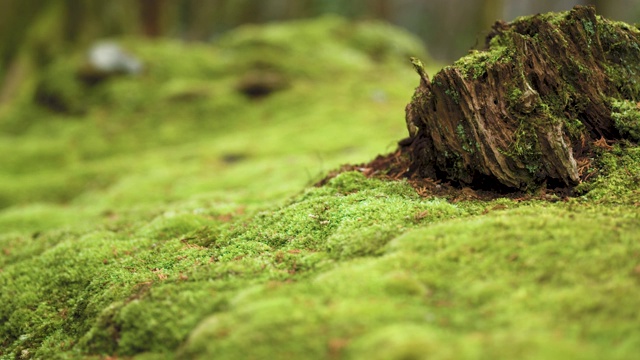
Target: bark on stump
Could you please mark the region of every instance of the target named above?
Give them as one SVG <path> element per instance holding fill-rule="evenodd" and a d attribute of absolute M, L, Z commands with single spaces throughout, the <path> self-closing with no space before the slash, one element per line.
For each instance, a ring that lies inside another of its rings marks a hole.
<path fill-rule="evenodd" d="M 410 137 L 401 142 L 402 152 L 409 152 L 411 159 L 411 172 L 422 177 L 446 179 L 465 185 L 488 189 L 505 187 L 527 189 L 546 183 L 571 187 L 581 182 L 581 169 L 588 160 L 591 148 L 599 141 L 626 138 L 633 141 L 639 140 L 640 125 L 636 118 L 622 115 L 623 110 L 634 107 L 640 99 L 640 31 L 632 26 L 598 17 L 593 7 L 576 7 L 569 12 L 544 14 L 521 18 L 511 23 L 496 22 L 487 38 L 487 51 L 475 51 L 440 71 L 430 80 L 418 59 L 412 59 L 421 81 L 406 109 L 406 119 Z"/>

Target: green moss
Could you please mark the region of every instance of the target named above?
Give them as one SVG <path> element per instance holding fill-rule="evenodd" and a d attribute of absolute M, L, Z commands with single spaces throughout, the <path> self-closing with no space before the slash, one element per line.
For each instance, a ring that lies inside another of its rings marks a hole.
<path fill-rule="evenodd" d="M 376 254 L 392 237 L 417 221 L 414 215 L 424 207 L 408 184 L 386 184 L 349 173 L 335 179 L 330 186 L 284 201 L 340 163 L 364 161 L 373 153 L 382 152 L 406 131 L 396 120 L 416 81 L 405 56 L 409 53 L 428 58 L 415 38 L 382 24 L 354 25 L 340 19 L 332 18 L 238 30 L 213 45 L 186 45 L 169 41 L 122 40 L 123 46 L 145 63 L 146 72 L 139 77 L 115 77 L 89 88 L 78 82 L 75 75 L 83 61 L 81 55 L 67 56 L 44 70 L 9 108 L 4 108 L 2 149 L 13 156 L 0 158 L 4 172 L 0 181 L 0 285 L 0 356 L 30 356 L 47 358 L 52 354 L 155 354 L 161 357 L 177 348 L 202 317 L 225 309 L 231 296 L 252 284 L 295 279 L 331 267 L 337 260 Z M 285 75 L 292 85 L 256 103 L 237 91 L 236 86 L 247 72 L 265 67 Z M 37 86 L 67 105 L 60 113 L 33 102 Z M 433 202 L 433 219 L 465 212 L 443 203 Z M 352 213 L 372 227 L 356 238 L 350 235 L 361 226 L 350 218 Z M 269 49 L 281 47 L 288 56 L 268 56 Z M 308 214 L 325 215 L 332 223 L 328 225 Z M 366 141 L 354 142 L 351 135 L 357 131 Z M 399 213 L 380 212 L 387 205 Z M 363 201 L 358 196 L 373 196 L 375 201 Z M 353 108 L 354 103 L 368 103 L 368 107 Z M 350 119 L 329 124 L 326 119 Z M 382 225 L 388 220 L 394 223 L 393 229 Z M 326 98 L 337 99 L 327 107 Z"/>
<path fill-rule="evenodd" d="M 446 94 L 451 97 L 456 104 L 459 104 L 460 99 L 460 95 L 458 91 L 453 88 L 449 88 L 445 90 L 445 92 Z"/>
<path fill-rule="evenodd" d="M 367 179 L 359 173 L 345 173 L 331 180 L 327 186 L 307 192 L 298 200 L 276 212 L 258 214 L 254 221 L 241 230 L 240 239 L 263 242 L 270 247 L 285 250 L 324 251 L 334 258 L 342 259 L 377 254 L 391 238 L 414 223 L 416 214 L 424 212 L 429 213 L 419 220 L 425 222 L 451 217 L 461 216 L 465 211 L 441 201 L 425 202 L 420 201 L 415 192 L 408 184 L 399 183 L 393 184 Z"/>
<path fill-rule="evenodd" d="M 640 204 L 640 199 L 639 180 L 638 176 L 640 169 L 640 152 L 638 147 L 627 144 L 616 144 L 611 151 L 604 151 L 599 155 L 595 161 L 595 170 L 592 170 L 592 176 L 596 177 L 591 181 L 580 185 L 577 189 L 580 193 L 585 193 L 582 198 L 589 201 L 593 201 L 606 204 Z"/>
<path fill-rule="evenodd" d="M 514 87 L 509 93 L 509 97 L 508 99 L 511 104 L 515 104 L 519 102 L 523 94 L 522 90 L 520 88 L 516 87 Z"/>
<path fill-rule="evenodd" d="M 612 104 L 612 112 L 611 116 L 614 121 L 615 126 L 622 135 L 636 141 L 640 141 L 640 110 L 635 102 L 622 100 L 624 101 L 614 101 Z"/>
<path fill-rule="evenodd" d="M 542 165 L 540 161 L 542 154 L 538 140 L 535 123 L 531 122 L 529 118 L 523 118 L 520 122 L 519 126 L 514 135 L 516 140 L 511 144 L 509 148 L 504 151 L 504 154 L 510 157 L 514 157 L 522 160 L 526 165 L 526 169 L 532 174 L 536 174 Z"/>
<path fill-rule="evenodd" d="M 581 19 L 582 25 L 586 32 L 589 37 L 587 39 L 589 47 L 592 44 L 593 38 L 596 34 L 595 32 L 596 30 L 596 26 L 590 21 L 586 19 Z"/>
<path fill-rule="evenodd" d="M 275 24 L 267 26 L 246 26 L 220 39 L 218 43 L 225 49 L 225 53 L 232 61 L 228 64 L 234 69 L 240 70 L 252 67 L 269 68 L 295 75 L 318 77 L 324 77 L 331 73 L 338 74 L 350 71 L 357 71 L 374 63 L 397 63 L 398 59 L 406 59 L 410 56 L 418 56 L 424 59 L 428 58 L 418 39 L 401 30 L 379 22 L 373 22 L 354 24 L 338 17 L 328 16 L 314 20 L 302 20 L 289 24 Z M 297 27 L 295 36 L 291 31 L 292 26 Z M 252 49 L 248 53 L 245 49 Z"/>
<path fill-rule="evenodd" d="M 610 62 L 609 66 L 605 70 L 618 90 L 627 100 L 640 101 L 640 84 L 637 77 L 640 73 L 640 64 L 635 60 L 640 59 L 640 47 L 637 43 L 637 40 L 640 36 L 640 31 L 630 25 L 619 22 L 615 22 L 605 19 L 599 19 L 597 26 L 601 43 L 606 52 L 607 58 Z"/>
<path fill-rule="evenodd" d="M 612 343 L 622 342 L 630 346 L 639 334 L 627 332 L 634 322 L 635 298 L 625 295 L 636 280 L 628 272 L 636 265 L 632 256 L 624 255 L 638 250 L 636 238 L 632 234 L 637 227 L 633 218 L 615 220 L 606 216 L 539 207 L 528 209 L 503 211 L 491 216 L 468 221 L 453 221 L 408 233 L 393 240 L 383 257 L 346 263 L 311 280 L 289 286 L 269 285 L 252 289 L 234 303 L 234 310 L 208 318 L 192 333 L 181 353 L 203 358 L 208 354 L 218 354 L 223 357 L 306 356 L 320 357 L 333 356 L 396 358 L 420 352 L 434 357 L 476 358 L 480 357 L 507 358 L 527 354 L 533 358 L 599 357 L 608 352 Z M 591 297 L 578 297 L 587 290 Z M 598 244 L 606 245 L 605 252 Z M 603 313 L 598 309 L 610 309 Z"/>
<path fill-rule="evenodd" d="M 468 137 L 467 138 L 464 128 L 462 124 L 459 124 L 456 128 L 456 134 L 460 139 L 462 141 L 463 147 L 462 145 L 463 150 L 472 154 L 476 151 L 476 149 L 477 143 L 475 147 Z"/>
<path fill-rule="evenodd" d="M 342 37 L 346 37 L 347 42 L 353 47 L 367 54 L 369 58 L 376 62 L 394 62 L 401 58 L 418 57 L 427 60 L 432 64 L 432 61 L 422 46 L 421 40 L 395 27 L 383 22 L 372 21 L 367 23 L 343 24 L 341 28 L 335 31 Z"/>
<path fill-rule="evenodd" d="M 462 73 L 466 77 L 470 77 L 476 80 L 485 75 L 488 67 L 498 62 L 508 62 L 513 54 L 509 50 L 508 46 L 497 45 L 491 47 L 489 51 L 482 51 L 472 50 L 470 54 L 463 57 L 456 61 L 454 64 Z"/>

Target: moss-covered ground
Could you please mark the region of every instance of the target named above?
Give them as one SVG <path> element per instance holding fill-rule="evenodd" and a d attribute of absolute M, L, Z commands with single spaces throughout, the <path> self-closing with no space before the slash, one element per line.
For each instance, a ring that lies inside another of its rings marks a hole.
<path fill-rule="evenodd" d="M 138 77 L 117 77 L 88 88 L 73 76 L 83 59 L 71 55 L 51 65 L 24 87 L 22 94 L 0 114 L 0 359 L 73 359 L 77 358 L 194 359 L 338 358 L 371 359 L 636 359 L 640 349 L 640 149 L 630 142 L 604 146 L 596 162 L 600 170 L 578 188 L 579 197 L 554 202 L 500 198 L 490 201 L 422 197 L 405 181 L 385 181 L 346 171 L 319 188 L 311 185 L 341 164 L 363 162 L 395 149 L 395 142 L 405 136 L 404 109 L 418 80 L 407 57 L 427 58 L 418 42 L 406 34 L 379 24 L 351 24 L 332 17 L 318 20 L 237 30 L 209 45 L 188 45 L 167 41 L 120 40 L 127 49 L 145 62 L 146 72 Z M 256 99 L 241 93 L 250 83 L 274 83 L 280 84 L 273 93 Z M 619 121 L 632 122 L 640 118 L 636 109 L 626 103 Z M 48 101 L 34 102 L 35 93 L 46 93 Z"/>

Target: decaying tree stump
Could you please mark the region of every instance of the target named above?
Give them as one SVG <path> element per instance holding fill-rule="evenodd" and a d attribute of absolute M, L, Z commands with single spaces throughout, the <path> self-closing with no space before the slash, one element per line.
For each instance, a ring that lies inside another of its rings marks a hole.
<path fill-rule="evenodd" d="M 496 22 L 487 38 L 487 51 L 475 51 L 440 71 L 430 80 L 418 59 L 412 59 L 421 78 L 420 83 L 406 109 L 406 119 L 410 137 L 401 142 L 402 151 L 410 154 L 412 172 L 422 177 L 446 179 L 462 184 L 486 189 L 504 187 L 526 189 L 545 183 L 570 187 L 581 182 L 581 169 L 595 143 L 622 138 L 637 141 L 640 128 L 639 122 L 615 112 L 633 106 L 640 100 L 640 31 L 632 26 L 598 17 L 593 7 L 576 7 L 569 12 L 544 14 L 521 18 L 511 23 Z"/>

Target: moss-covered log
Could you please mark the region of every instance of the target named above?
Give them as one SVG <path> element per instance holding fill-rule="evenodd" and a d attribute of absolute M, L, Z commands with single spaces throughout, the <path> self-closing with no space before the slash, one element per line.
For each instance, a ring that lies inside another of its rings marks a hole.
<path fill-rule="evenodd" d="M 625 138 L 636 141 L 640 125 L 637 119 L 626 119 L 621 109 L 635 107 L 640 97 L 640 31 L 634 27 L 597 16 L 593 7 L 576 7 L 569 12 L 544 14 L 521 18 L 511 23 L 496 22 L 487 40 L 486 51 L 475 51 L 440 71 L 430 80 L 417 59 L 413 62 L 422 80 L 405 112 L 410 138 L 400 143 L 411 155 L 412 171 L 423 177 L 448 179 L 463 184 L 486 188 L 507 187 L 525 189 L 545 183 L 571 187 L 581 182 L 582 172 L 595 144 L 607 144 L 603 141 Z"/>

